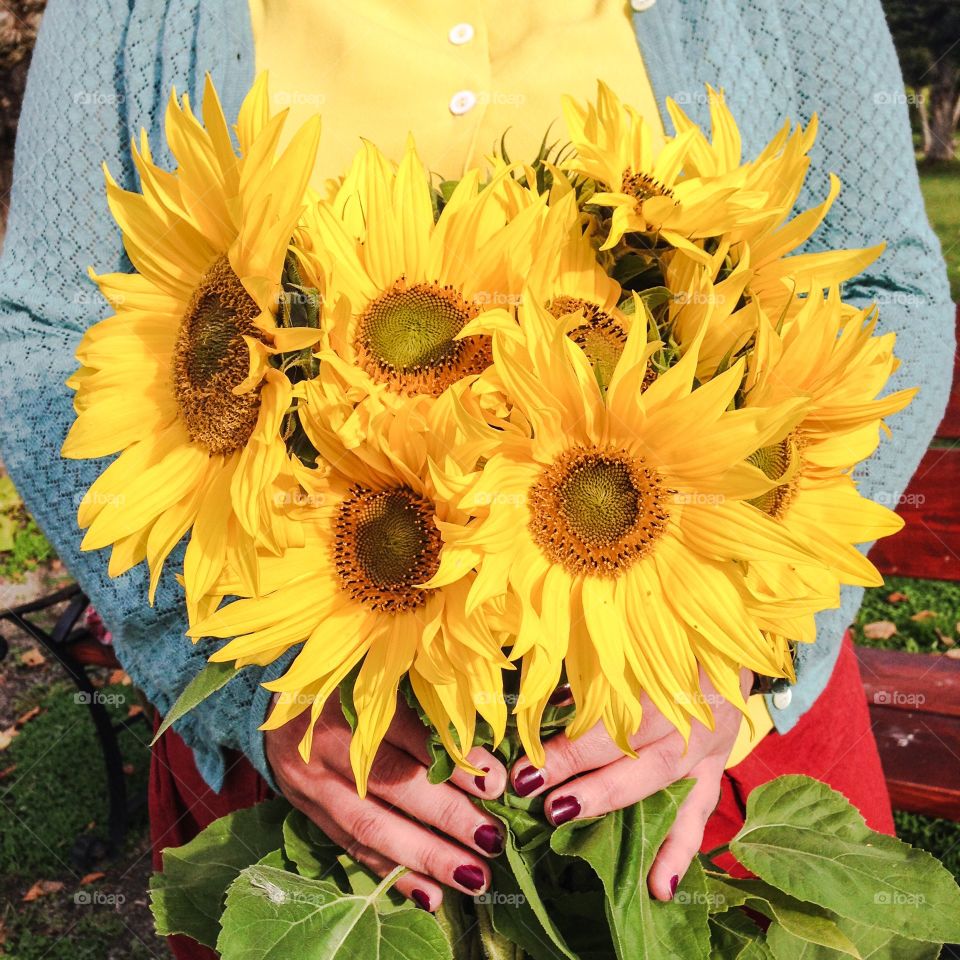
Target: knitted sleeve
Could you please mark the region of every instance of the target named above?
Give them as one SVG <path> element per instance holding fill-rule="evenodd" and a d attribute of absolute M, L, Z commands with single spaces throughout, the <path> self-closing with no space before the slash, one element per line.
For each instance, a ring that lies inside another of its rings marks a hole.
<path fill-rule="evenodd" d="M 205 661 L 205 651 L 186 639 L 182 596 L 171 575 L 152 608 L 148 606 L 144 571 L 141 567 L 114 581 L 106 576 L 107 557 L 102 552 L 80 553 L 76 512 L 79 500 L 106 463 L 63 461 L 58 453 L 73 416 L 72 396 L 63 383 L 76 366 L 73 354 L 83 330 L 106 314 L 107 307 L 85 273 L 89 263 L 102 272 L 130 269 L 106 205 L 101 165 L 104 161 L 121 184 L 134 185 L 128 153 L 130 89 L 123 80 L 130 55 L 130 2 L 111 0 L 78 4 L 67 0 L 51 0 L 42 23 L 31 67 L 18 136 L 9 224 L 0 269 L 0 450 L 9 473 L 34 517 L 112 631 L 118 657 L 158 710 L 164 713 Z M 244 751 L 265 776 L 268 772 L 258 726 L 266 713 L 268 693 L 259 686 L 263 671 L 251 667 L 176 726 L 196 754 L 199 769 L 207 782 L 218 789 L 225 772 L 224 746 Z M 170 557 L 175 570 L 182 554 Z"/>
<path fill-rule="evenodd" d="M 826 0 L 814 5 L 792 0 L 780 0 L 781 25 L 791 47 L 791 62 L 802 119 L 817 111 L 821 129 L 812 159 L 811 187 L 819 188 L 828 170 L 836 173 L 844 184 L 837 202 L 809 248 L 868 246 L 885 240 L 888 249 L 864 274 L 846 285 L 845 297 L 861 307 L 876 302 L 880 310 L 879 332 L 896 332 L 896 354 L 902 361 L 887 390 L 919 386 L 920 392 L 909 407 L 889 419 L 893 439 L 883 438 L 878 451 L 855 471 L 861 493 L 895 510 L 944 413 L 952 376 L 955 342 L 954 310 L 939 243 L 929 224 L 919 183 L 902 76 L 880 0 Z M 862 588 L 846 587 L 839 611 L 826 611 L 818 620 L 820 635 L 839 635 L 854 618 L 863 596 Z M 787 712 L 777 718 L 779 730 L 788 729 L 818 696 L 821 689 L 799 687 Z M 805 651 L 807 669 L 819 657 L 835 657 L 836 645 L 819 643 Z M 801 206 L 818 202 L 812 191 Z"/>

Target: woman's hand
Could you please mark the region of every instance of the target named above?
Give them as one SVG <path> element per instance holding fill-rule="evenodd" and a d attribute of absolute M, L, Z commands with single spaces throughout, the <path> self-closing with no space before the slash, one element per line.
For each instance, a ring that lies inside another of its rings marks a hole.
<path fill-rule="evenodd" d="M 305 764 L 296 750 L 309 722 L 309 710 L 283 727 L 266 733 L 266 753 L 280 792 L 297 808 L 313 820 L 338 845 L 379 876 L 386 876 L 398 863 L 411 869 L 396 882 L 396 889 L 425 909 L 435 911 L 442 901 L 441 883 L 474 895 L 487 890 L 491 875 L 485 859 L 499 854 L 504 847 L 501 823 L 471 802 L 469 795 L 491 799 L 502 795 L 506 784 L 506 769 L 490 752 L 476 747 L 467 755 L 472 764 L 486 772 L 480 779 L 458 768 L 449 782 L 434 786 L 427 778 L 426 728 L 403 701 L 372 766 L 366 799 L 359 799 L 349 761 L 350 732 L 336 697 L 330 697 L 316 725 L 310 762 Z"/>
<path fill-rule="evenodd" d="M 713 711 L 716 729 L 712 732 L 695 720 L 687 749 L 680 734 L 645 697 L 643 701 L 643 718 L 640 729 L 629 741 L 638 754 L 636 759 L 625 756 L 600 723 L 574 741 L 560 733 L 545 743 L 546 762 L 542 769 L 535 769 L 524 756 L 516 761 L 511 772 L 512 790 L 523 797 L 545 793 L 545 813 L 554 826 L 578 818 L 595 817 L 633 804 L 686 777 L 698 781 L 679 808 L 675 822 L 660 849 L 648 875 L 649 891 L 660 900 L 671 900 L 678 883 L 700 848 L 706 823 L 718 802 L 722 775 L 740 729 L 742 712 L 720 696 L 701 671 L 702 694 Z M 741 690 L 748 697 L 754 674 L 744 669 L 741 673 Z M 562 694 L 551 702 L 562 703 Z"/>

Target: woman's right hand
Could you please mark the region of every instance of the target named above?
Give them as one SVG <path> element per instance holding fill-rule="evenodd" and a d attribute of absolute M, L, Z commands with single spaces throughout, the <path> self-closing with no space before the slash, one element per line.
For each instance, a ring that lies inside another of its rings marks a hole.
<path fill-rule="evenodd" d="M 482 779 L 458 768 L 448 782 L 432 785 L 428 780 L 427 730 L 415 714 L 402 700 L 370 772 L 367 798 L 359 799 L 349 761 L 350 732 L 336 696 L 331 696 L 317 722 L 309 764 L 302 760 L 297 748 L 309 721 L 310 711 L 265 736 L 266 755 L 281 793 L 350 855 L 379 876 L 385 876 L 399 864 L 410 869 L 396 883 L 396 889 L 426 910 L 435 911 L 442 901 L 442 883 L 474 896 L 487 890 L 491 876 L 485 859 L 498 855 L 503 849 L 503 828 L 499 821 L 474 804 L 469 796 L 491 799 L 501 796 L 508 780 L 505 768 L 489 751 L 475 746 L 468 755 L 471 764 L 486 771 Z"/>

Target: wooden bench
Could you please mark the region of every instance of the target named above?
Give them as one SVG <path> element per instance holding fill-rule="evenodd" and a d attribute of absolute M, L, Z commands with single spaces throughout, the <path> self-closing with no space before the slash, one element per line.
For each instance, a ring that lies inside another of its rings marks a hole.
<path fill-rule="evenodd" d="M 894 808 L 960 821 L 960 661 L 942 656 L 859 648 L 858 655 L 872 721 Z M 896 510 L 905 520 L 906 528 L 898 535 L 879 542 L 869 556 L 884 574 L 960 582 L 960 355 L 957 356 L 951 397 L 936 440 L 926 454 Z M 958 332 L 960 328 L 960 309 L 958 305 Z"/>

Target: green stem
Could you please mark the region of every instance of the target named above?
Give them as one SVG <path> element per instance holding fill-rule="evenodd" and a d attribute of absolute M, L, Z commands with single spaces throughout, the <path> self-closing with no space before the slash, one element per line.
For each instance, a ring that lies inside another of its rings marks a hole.
<path fill-rule="evenodd" d="M 399 865 L 384 877 L 380 883 L 371 894 L 369 898 L 371 901 L 376 899 L 393 885 L 402 876 L 409 870 L 405 867 Z"/>
<path fill-rule="evenodd" d="M 706 859 L 711 861 L 718 856 L 729 851 L 729 844 L 723 844 L 701 855 Z"/>
<path fill-rule="evenodd" d="M 491 905 L 485 902 L 475 902 L 480 939 L 484 955 L 484 960 L 524 960 L 525 955 L 520 947 L 498 933 L 493 926 Z"/>
<path fill-rule="evenodd" d="M 454 960 L 484 960 L 482 947 L 480 942 L 477 922 L 474 916 L 467 916 L 464 909 L 466 897 L 447 890 L 435 916 L 451 948 Z"/>

